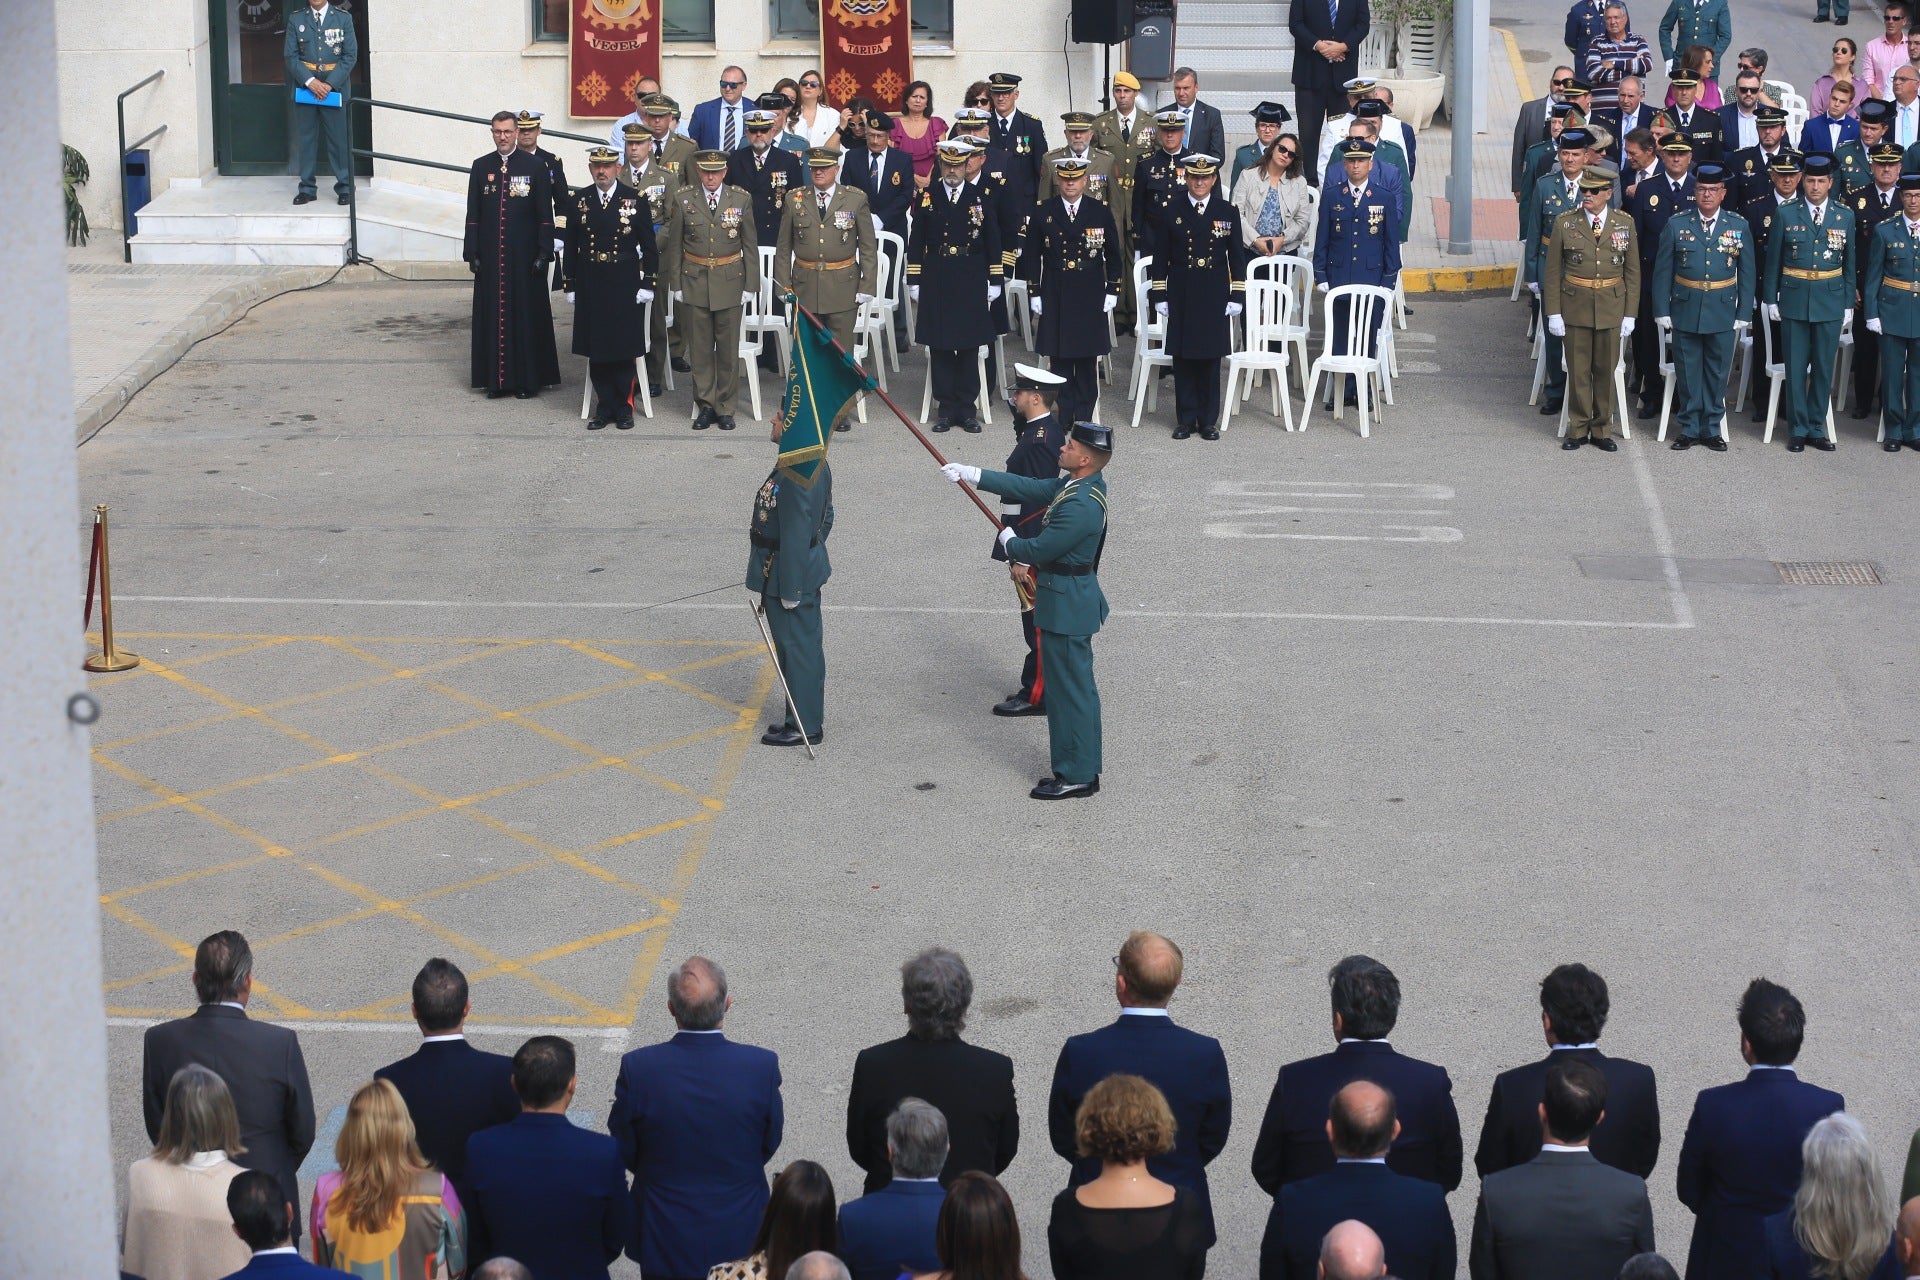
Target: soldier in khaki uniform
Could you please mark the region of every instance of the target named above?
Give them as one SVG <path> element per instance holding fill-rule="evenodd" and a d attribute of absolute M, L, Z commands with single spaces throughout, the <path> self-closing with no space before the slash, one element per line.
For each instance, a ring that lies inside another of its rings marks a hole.
<path fill-rule="evenodd" d="M 1136 105 L 1140 82 L 1130 73 L 1123 71 L 1114 74 L 1112 88 L 1116 108 L 1103 112 L 1093 120 L 1093 145 L 1114 157 L 1113 191 L 1107 203 L 1114 215 L 1123 256 L 1123 284 L 1116 312 L 1117 332 L 1124 336 L 1133 330 L 1135 301 L 1130 281 L 1135 252 L 1132 218 L 1134 178 L 1138 165 L 1157 147 L 1150 113 Z"/>
<path fill-rule="evenodd" d="M 1111 207 L 1114 193 L 1115 158 L 1092 144 L 1093 115 L 1089 112 L 1071 111 L 1061 115 L 1067 145 L 1047 152 L 1043 158 L 1038 203 L 1044 204 L 1058 193 L 1055 162 L 1065 157 L 1084 162 L 1088 168 L 1084 195 Z"/>
<path fill-rule="evenodd" d="M 656 245 L 663 234 L 670 196 L 681 185 L 677 176 L 654 158 L 654 137 L 642 124 L 631 122 L 622 127 L 625 157 L 617 178 L 621 183 L 636 190 L 647 199 Z M 668 350 L 665 299 L 657 299 L 651 307 L 646 363 L 650 397 L 659 397 L 662 393 Z"/>
<path fill-rule="evenodd" d="M 852 352 L 858 305 L 873 298 L 877 275 L 877 244 L 869 202 L 859 187 L 837 182 L 839 153 L 825 148 L 811 148 L 805 157 L 812 181 L 809 189 L 788 193 L 776 243 L 774 270 L 776 299 L 793 292 L 800 303 L 822 320 L 842 346 Z M 838 429 L 848 429 L 843 420 Z"/>
<path fill-rule="evenodd" d="M 1614 372 L 1619 360 L 1621 336 L 1631 336 L 1640 289 L 1640 262 L 1632 217 L 1609 206 L 1616 175 L 1598 166 L 1588 166 L 1579 179 L 1581 207 L 1561 213 L 1554 220 L 1541 272 L 1542 304 L 1550 333 L 1563 339 L 1567 371 L 1567 435 L 1561 446 L 1569 451 L 1589 442 L 1606 453 L 1618 449 L 1611 435 L 1614 394 Z"/>
<path fill-rule="evenodd" d="M 738 386 L 742 307 L 758 291 L 760 280 L 757 238 L 749 193 L 725 183 L 726 152 L 698 151 L 693 162 L 698 184 L 682 187 L 670 197 L 661 256 L 684 335 L 693 376 L 696 411 L 693 427 L 697 431 L 717 424 L 723 430 L 734 429 L 734 403 Z"/>

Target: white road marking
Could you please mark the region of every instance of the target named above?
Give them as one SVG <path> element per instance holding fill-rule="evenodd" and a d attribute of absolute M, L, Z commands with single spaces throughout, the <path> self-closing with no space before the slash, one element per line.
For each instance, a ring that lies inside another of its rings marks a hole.
<path fill-rule="evenodd" d="M 1329 517 L 1404 516 L 1448 516 L 1451 508 L 1379 506 L 1264 505 L 1216 508 L 1208 513 L 1215 518 L 1203 526 L 1203 535 L 1211 538 L 1362 542 L 1369 541 L 1453 543 L 1465 539 L 1462 530 L 1450 526 L 1389 523 L 1362 526 L 1381 530 L 1376 533 L 1327 533 L 1289 530 L 1280 523 L 1240 518 L 1279 515 Z M 1390 503 L 1398 500 L 1449 502 L 1456 496 L 1453 488 L 1439 484 L 1256 479 L 1216 481 L 1208 493 L 1212 500 L 1280 498 L 1321 502 L 1334 499 Z M 1296 518 L 1287 524 L 1307 523 Z"/>
<path fill-rule="evenodd" d="M 1673 609 L 1676 627 L 1680 629 L 1691 629 L 1695 624 L 1695 616 L 1682 582 L 1675 557 L 1674 542 L 1640 441 L 1634 440 L 1627 445 L 1639 494 L 1646 513 L 1655 549 L 1662 562 L 1664 582 Z"/>

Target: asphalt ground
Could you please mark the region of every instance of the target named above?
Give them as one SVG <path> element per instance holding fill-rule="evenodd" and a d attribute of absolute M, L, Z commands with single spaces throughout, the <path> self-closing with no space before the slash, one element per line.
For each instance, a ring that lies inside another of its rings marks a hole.
<path fill-rule="evenodd" d="M 1211 1273 L 1250 1275 L 1267 1206 L 1246 1168 L 1275 1066 L 1329 1047 L 1324 972 L 1355 950 L 1391 963 L 1406 993 L 1395 1045 L 1450 1069 L 1471 1152 L 1493 1073 L 1541 1052 L 1535 984 L 1555 962 L 1583 959 L 1608 976 L 1615 1008 L 1602 1045 L 1658 1068 L 1668 1136 L 1651 1186 L 1662 1249 L 1678 1257 L 1691 1224 L 1671 1185 L 1691 1094 L 1741 1073 L 1732 1008 L 1753 975 L 1788 982 L 1810 1010 L 1805 1077 L 1846 1092 L 1895 1177 L 1911 1129 L 1913 1019 L 1895 981 L 1914 962 L 1916 486 L 1920 454 L 1885 455 L 1847 418 L 1838 453 L 1790 455 L 1738 419 L 1731 453 L 1669 453 L 1643 423 L 1618 454 L 1563 453 L 1527 397 L 1522 308 L 1501 298 L 1416 299 L 1395 400 L 1368 440 L 1317 412 L 1304 434 L 1279 429 L 1259 392 L 1219 442 L 1170 440 L 1171 388 L 1140 428 L 1119 427 L 1103 584 L 1115 613 L 1094 644 L 1106 718 L 1105 788 L 1093 801 L 1043 805 L 1024 796 L 1047 766 L 1044 723 L 987 714 L 1017 680 L 1020 632 L 987 525 L 884 409 L 833 442 L 837 508 L 827 600 L 828 734 L 817 761 L 753 741 L 779 708 L 740 582 L 751 501 L 773 454 L 762 430 L 690 432 L 685 379 L 634 432 L 587 432 L 577 415 L 584 363 L 563 354 L 567 385 L 528 404 L 467 389 L 467 289 L 423 282 L 340 287 L 274 300 L 190 353 L 81 450 L 84 501 L 111 503 L 118 628 L 149 666 L 94 682 L 106 712 L 95 732 L 117 1160 L 141 1156 L 140 1027 L 189 1008 L 192 941 L 228 926 L 255 940 L 259 1014 L 299 1025 L 323 1118 L 379 1065 L 412 1050 L 405 991 L 424 958 L 449 954 L 474 976 L 475 1040 L 506 1052 L 533 1030 L 558 1029 L 581 1045 L 578 1110 L 603 1124 L 620 1050 L 666 1036 L 665 967 L 697 951 L 727 967 L 735 1001 L 728 1032 L 781 1053 L 789 1126 L 778 1157 L 821 1159 L 845 1196 L 858 1188 L 841 1136 L 853 1053 L 900 1032 L 897 965 L 926 944 L 960 949 L 978 984 L 969 1038 L 1013 1055 L 1027 1126 L 1007 1177 L 1041 1278 L 1047 1208 L 1066 1171 L 1044 1137 L 1045 1091 L 1061 1039 L 1112 1017 L 1110 958 L 1131 927 L 1157 928 L 1186 948 L 1177 1018 L 1225 1042 L 1239 1114 L 1211 1181 L 1222 1232 Z M 1782 561 L 1866 562 L 1882 586 L 1780 586 Z M 985 434 L 936 437 L 959 460 L 995 466 L 1013 443 L 1004 411 Z M 924 359 L 910 355 L 892 387 L 917 409 Z M 1464 1252 L 1475 1196 L 1472 1175 L 1452 1198 Z"/>

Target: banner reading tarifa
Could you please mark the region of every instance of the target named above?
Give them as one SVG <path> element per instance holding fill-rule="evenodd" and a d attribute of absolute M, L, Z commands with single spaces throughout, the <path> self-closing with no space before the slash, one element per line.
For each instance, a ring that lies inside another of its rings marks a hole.
<path fill-rule="evenodd" d="M 857 96 L 867 98 L 881 109 L 895 114 L 901 109 L 903 92 L 912 79 L 910 0 L 822 0 L 820 7 L 826 99 L 839 105 Z"/>
<path fill-rule="evenodd" d="M 660 77 L 661 0 L 573 0 L 569 42 L 569 115 L 582 119 L 613 119 L 634 110 L 634 87 L 642 77 Z"/>

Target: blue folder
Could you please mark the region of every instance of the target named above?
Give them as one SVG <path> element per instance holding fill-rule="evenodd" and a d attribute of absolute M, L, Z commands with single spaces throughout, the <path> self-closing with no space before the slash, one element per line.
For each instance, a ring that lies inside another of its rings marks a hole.
<path fill-rule="evenodd" d="M 339 107 L 343 100 L 343 94 L 337 88 L 324 99 L 318 98 L 303 85 L 295 88 L 293 99 L 295 103 L 325 107 Z"/>

